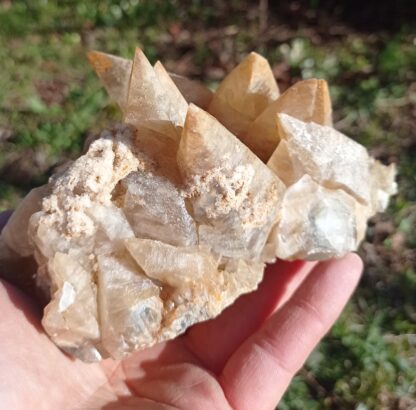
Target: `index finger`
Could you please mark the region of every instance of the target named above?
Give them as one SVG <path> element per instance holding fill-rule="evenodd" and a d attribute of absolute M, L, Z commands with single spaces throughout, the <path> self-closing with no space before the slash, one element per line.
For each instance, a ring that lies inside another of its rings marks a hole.
<path fill-rule="evenodd" d="M 325 335 L 342 311 L 359 281 L 362 269 L 362 261 L 356 254 L 350 254 L 342 259 L 325 262 L 316 266 L 287 303 L 270 318 L 261 329 L 244 342 L 228 361 L 220 377 L 221 384 L 232 407 L 240 410 L 247 409 L 272 409 L 283 395 L 295 373 L 299 370 L 319 340 Z"/>

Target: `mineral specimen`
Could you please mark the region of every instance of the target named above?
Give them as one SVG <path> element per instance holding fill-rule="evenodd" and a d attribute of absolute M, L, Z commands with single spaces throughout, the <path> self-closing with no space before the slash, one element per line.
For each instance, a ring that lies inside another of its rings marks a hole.
<path fill-rule="evenodd" d="M 357 248 L 364 235 L 368 218 L 386 208 L 389 197 L 396 192 L 394 164 L 387 167 L 371 158 L 364 147 L 332 128 L 330 97 L 326 81 L 314 79 L 299 82 L 281 95 L 268 62 L 256 53 L 251 53 L 227 76 L 214 93 L 201 84 L 167 72 L 159 61 L 153 67 L 139 48 L 132 61 L 99 52 L 91 52 L 89 58 L 110 96 L 122 110 L 124 123 L 102 132 L 89 146 L 85 154 L 56 173 L 45 186 L 32 190 L 11 217 L 0 238 L 0 257 L 4 266 L 12 260 L 34 257 L 37 264 L 36 283 L 49 302 L 45 308 L 42 324 L 50 338 L 62 349 L 85 361 L 97 361 L 106 357 L 121 358 L 131 352 L 177 336 L 193 324 L 216 316 L 240 295 L 255 289 L 262 278 L 265 262 L 273 262 L 276 258 L 317 260 L 341 256 Z"/>

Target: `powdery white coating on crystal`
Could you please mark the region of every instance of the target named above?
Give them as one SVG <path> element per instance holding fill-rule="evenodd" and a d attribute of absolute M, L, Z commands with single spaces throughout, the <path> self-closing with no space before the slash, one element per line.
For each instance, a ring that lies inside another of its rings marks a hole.
<path fill-rule="evenodd" d="M 283 183 L 252 153 L 212 116 L 196 107 L 191 105 L 189 109 L 178 151 L 178 163 L 183 176 L 188 182 L 188 195 L 192 204 L 194 217 L 199 226 L 199 238 L 202 243 L 210 247 L 216 252 L 231 257 L 255 259 L 259 257 L 271 228 L 277 217 L 278 206 L 284 187 Z"/>
<path fill-rule="evenodd" d="M 213 202 L 203 207 L 204 212 L 209 219 L 214 219 L 222 215 L 226 215 L 235 210 L 239 210 L 242 206 L 248 195 L 249 191 L 249 187 L 254 175 L 254 168 L 250 165 L 238 165 L 232 170 L 229 164 L 225 163 L 222 167 L 214 168 L 209 170 L 201 176 L 197 174 L 191 179 L 185 196 L 191 198 L 200 197 L 204 194 L 208 194 L 214 189 L 221 193 L 213 198 Z M 225 155 L 225 160 L 230 157 Z"/>
<path fill-rule="evenodd" d="M 49 291 L 52 300 L 45 310 L 42 322 L 45 329 L 56 343 L 63 348 L 75 353 L 81 345 L 85 360 L 93 353 L 100 338 L 96 303 L 96 286 L 94 279 L 96 267 L 94 254 L 110 252 L 117 248 L 119 239 L 131 237 L 133 233 L 124 216 L 118 213 L 119 209 L 112 204 L 111 198 L 113 189 L 118 181 L 141 165 L 132 150 L 132 139 L 134 135 L 129 127 L 117 128 L 114 133 L 104 132 L 101 138 L 92 143 L 87 154 L 81 157 L 61 174 L 54 177 L 50 183 L 51 194 L 43 199 L 42 210 L 33 214 L 29 222 L 30 237 L 35 245 L 35 254 L 39 267 L 38 284 L 45 292 Z M 67 297 L 62 288 L 65 282 L 69 283 L 75 291 L 75 302 L 63 311 L 61 299 Z M 76 338 L 69 337 L 72 331 Z M 82 331 L 89 327 L 89 332 Z"/>
<path fill-rule="evenodd" d="M 139 161 L 131 150 L 131 131 L 126 127 L 119 135 L 118 140 L 114 141 L 109 133 L 104 133 L 103 137 L 95 141 L 91 145 L 87 155 L 80 157 L 64 174 L 52 181 L 52 194 L 44 199 L 43 204 L 44 215 L 41 223 L 64 231 L 68 238 L 88 236 L 94 233 L 95 226 L 91 218 L 88 214 L 88 210 L 96 203 L 104 205 L 111 205 L 111 194 L 117 182 L 131 172 L 139 167 Z"/>
<path fill-rule="evenodd" d="M 107 357 L 119 359 L 132 352 L 178 336 L 193 324 L 215 317 L 241 294 L 255 290 L 263 275 L 264 263 L 280 258 L 317 260 L 341 256 L 357 247 L 364 236 L 368 218 L 386 207 L 390 196 L 396 192 L 394 165 L 387 167 L 369 157 L 365 148 L 330 127 L 331 104 L 326 82 L 314 79 L 299 82 L 278 98 L 278 89 L 267 61 L 253 52 L 227 77 L 214 94 L 200 84 L 169 74 L 158 61 L 153 68 L 140 50 L 136 50 L 134 62 L 101 53 L 91 53 L 90 59 L 109 93 L 121 107 L 127 123 L 103 132 L 80 158 L 60 169 L 45 186 L 31 191 L 9 221 L 0 238 L 0 261 L 9 261 L 34 256 L 37 263 L 36 283 L 49 300 L 42 321 L 43 327 L 52 340 L 65 351 L 85 361 L 97 361 Z M 218 119 L 187 101 L 193 101 L 217 115 Z"/>

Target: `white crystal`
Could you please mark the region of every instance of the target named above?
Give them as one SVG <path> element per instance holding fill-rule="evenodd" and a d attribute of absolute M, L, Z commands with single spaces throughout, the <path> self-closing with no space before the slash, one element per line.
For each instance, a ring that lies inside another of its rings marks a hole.
<path fill-rule="evenodd" d="M 84 348 L 89 345 L 92 349 L 100 339 L 100 331 L 97 313 L 96 288 L 92 280 L 91 267 L 88 260 L 78 252 L 71 251 L 67 254 L 58 252 L 49 260 L 48 269 L 52 299 L 45 309 L 42 324 L 52 340 L 64 349 L 77 349 L 80 345 Z"/>
<path fill-rule="evenodd" d="M 306 123 L 296 119 L 286 114 L 278 114 L 278 122 L 282 136 L 286 143 L 285 147 L 292 161 L 292 183 L 306 174 L 310 175 L 315 181 L 330 189 L 343 189 L 365 204 L 370 203 L 370 159 L 365 148 L 334 129 L 330 127 L 318 125 L 312 122 Z M 275 161 L 273 169 L 279 177 L 287 173 L 287 164 L 279 167 L 279 161 Z M 273 155 L 269 163 L 274 161 Z"/>
<path fill-rule="evenodd" d="M 121 182 L 126 190 L 123 205 L 123 209 L 132 226 L 134 227 L 134 232 L 137 237 L 161 240 L 172 245 L 192 245 L 197 243 L 197 235 L 196 226 L 186 207 L 185 200 L 181 193 L 175 185 L 165 177 L 143 172 L 133 172 Z"/>
<path fill-rule="evenodd" d="M 76 295 L 76 292 L 74 288 L 71 284 L 70 282 L 64 281 L 62 288 L 62 294 L 59 300 L 58 311 L 60 313 L 64 312 L 66 310 L 74 303 Z"/>
<path fill-rule="evenodd" d="M 357 223 L 355 213 L 355 200 L 340 189 L 334 190 L 327 189 L 314 182 L 309 175 L 305 175 L 286 191 L 283 200 L 280 220 L 274 232 L 276 242 L 275 251 L 278 257 L 284 259 L 299 259 L 316 260 L 334 257 L 356 249 L 357 245 Z"/>
<path fill-rule="evenodd" d="M 151 344 L 161 324 L 163 304 L 159 297 L 160 289 L 140 271 L 131 259 L 122 254 L 116 255 L 98 255 L 98 300 L 102 331 L 101 341 L 104 349 L 114 358 L 121 358 L 129 351 Z"/>
<path fill-rule="evenodd" d="M 370 161 L 371 185 L 372 185 L 371 198 L 373 212 L 381 212 L 386 209 L 391 196 L 397 193 L 397 183 L 395 182 L 396 170 L 395 164 L 391 164 L 387 167 L 383 165 L 378 161 L 371 158 Z"/>

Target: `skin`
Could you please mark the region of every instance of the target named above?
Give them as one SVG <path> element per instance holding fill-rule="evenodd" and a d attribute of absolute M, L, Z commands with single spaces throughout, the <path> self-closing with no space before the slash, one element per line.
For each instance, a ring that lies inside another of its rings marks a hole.
<path fill-rule="evenodd" d="M 267 268 L 264 279 L 257 291 L 241 297 L 217 318 L 195 326 L 176 339 L 133 354 L 123 361 L 105 360 L 100 363 L 88 364 L 70 358 L 59 350 L 47 337 L 40 325 L 41 312 L 30 298 L 8 283 L 0 280 L 0 404 L 7 409 L 143 409 L 147 410 L 172 409 L 265 410 L 275 408 L 294 376 L 317 344 L 337 319 L 358 283 L 362 269 L 362 261 L 356 254 L 349 254 L 343 258 L 320 263 L 279 261 Z"/>

